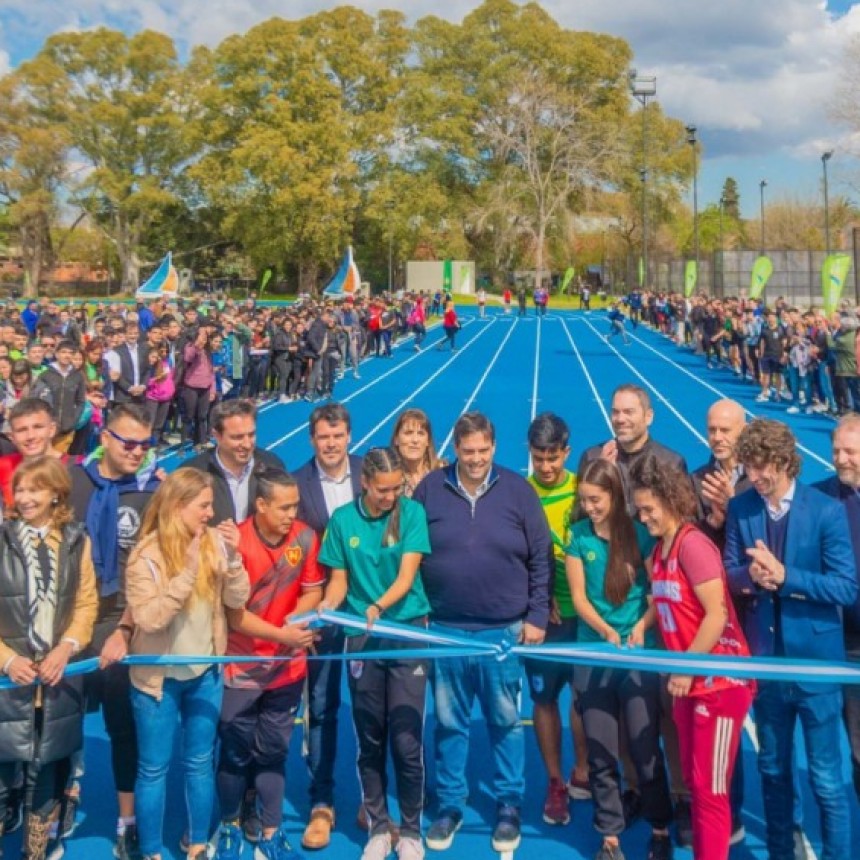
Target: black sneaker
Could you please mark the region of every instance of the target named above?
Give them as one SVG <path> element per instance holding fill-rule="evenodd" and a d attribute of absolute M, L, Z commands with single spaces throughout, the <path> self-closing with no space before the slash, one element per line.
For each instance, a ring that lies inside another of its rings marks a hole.
<path fill-rule="evenodd" d="M 501 853 L 514 851 L 520 846 L 521 836 L 520 813 L 518 808 L 511 805 L 502 804 L 498 806 L 497 817 L 497 822 L 492 835 L 492 844 L 493 850 Z"/>
<path fill-rule="evenodd" d="M 675 838 L 676 843 L 680 848 L 691 849 L 693 845 L 693 830 L 692 826 L 690 802 L 687 798 L 678 797 L 675 801 L 674 806 Z"/>
<path fill-rule="evenodd" d="M 649 840 L 647 860 L 672 860 L 673 854 L 673 846 L 669 835 L 660 835 L 652 834 Z"/>
<path fill-rule="evenodd" d="M 142 860 L 142 855 L 139 843 L 137 827 L 135 824 L 128 824 L 122 834 L 118 836 L 113 849 L 113 854 L 116 860 Z"/>
<path fill-rule="evenodd" d="M 455 835 L 462 825 L 462 814 L 459 810 L 448 808 L 442 810 L 436 820 L 432 823 L 425 836 L 425 843 L 428 849 L 438 851 L 447 850 L 451 845 Z"/>
<path fill-rule="evenodd" d="M 622 805 L 625 828 L 629 828 L 641 815 L 641 799 L 639 793 L 632 789 L 626 789 L 622 795 Z"/>
<path fill-rule="evenodd" d="M 624 855 L 619 845 L 611 845 L 604 843 L 598 852 L 595 856 L 595 860 L 625 860 Z"/>

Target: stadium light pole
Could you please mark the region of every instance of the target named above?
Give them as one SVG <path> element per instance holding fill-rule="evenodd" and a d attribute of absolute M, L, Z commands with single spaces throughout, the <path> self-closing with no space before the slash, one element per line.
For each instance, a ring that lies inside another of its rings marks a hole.
<path fill-rule="evenodd" d="M 760 246 L 761 254 L 764 255 L 765 251 L 765 189 L 767 185 L 767 180 L 762 179 L 759 184 L 760 188 Z"/>
<path fill-rule="evenodd" d="M 725 196 L 721 195 L 719 199 L 719 250 L 720 272 L 720 281 L 721 289 L 724 289 L 724 224 L 725 202 Z"/>
<path fill-rule="evenodd" d="M 827 167 L 829 161 L 833 155 L 834 150 L 827 150 L 821 156 L 823 174 L 824 219 L 825 239 L 825 246 L 826 256 L 830 255 L 831 248 L 830 239 L 829 204 L 828 172 Z"/>
<path fill-rule="evenodd" d="M 685 129 L 687 133 L 687 142 L 691 147 L 693 171 L 693 228 L 694 250 L 694 257 L 696 264 L 696 270 L 698 273 L 699 261 L 699 240 L 698 217 L 697 173 L 697 139 L 696 135 L 697 129 L 695 125 L 688 125 Z"/>
<path fill-rule="evenodd" d="M 643 287 L 647 288 L 648 274 L 648 245 L 647 190 L 648 167 L 647 158 L 647 98 L 656 97 L 657 89 L 656 76 L 639 76 L 634 68 L 629 70 L 628 77 L 628 82 L 631 94 L 642 106 L 642 165 L 640 169 L 640 177 L 642 184 L 642 241 Z"/>

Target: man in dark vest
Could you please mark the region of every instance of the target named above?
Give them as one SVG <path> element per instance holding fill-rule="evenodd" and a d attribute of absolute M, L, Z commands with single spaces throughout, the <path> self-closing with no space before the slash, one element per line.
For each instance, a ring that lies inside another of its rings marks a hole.
<path fill-rule="evenodd" d="M 99 612 L 90 647 L 91 656 L 100 656 L 103 670 L 87 677 L 87 700 L 91 709 L 101 706 L 111 748 L 111 758 L 119 809 L 114 856 L 120 860 L 135 860 L 140 857 L 135 816 L 134 789 L 137 767 L 137 745 L 134 719 L 131 707 L 129 668 L 116 662 L 126 655 L 133 630 L 133 622 L 125 604 L 124 577 L 128 557 L 137 540 L 145 511 L 158 485 L 151 427 L 145 411 L 132 404 L 122 404 L 111 410 L 108 422 L 101 434 L 101 447 L 81 464 L 70 467 L 72 487 L 70 500 L 77 519 L 85 523 L 90 537 L 99 593 Z M 72 781 L 68 787 L 62 831 L 63 836 L 69 836 L 75 827 L 75 813 L 80 801 L 80 781 L 84 764 L 83 750 L 73 762 Z"/>

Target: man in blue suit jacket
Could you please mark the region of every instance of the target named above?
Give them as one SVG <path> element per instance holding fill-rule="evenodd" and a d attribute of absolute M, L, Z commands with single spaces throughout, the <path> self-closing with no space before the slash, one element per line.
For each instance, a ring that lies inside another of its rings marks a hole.
<path fill-rule="evenodd" d="M 847 518 L 839 502 L 795 481 L 802 465 L 789 427 L 770 419 L 756 419 L 744 429 L 738 442 L 738 455 L 753 488 L 730 501 L 726 531 L 725 562 L 731 592 L 747 599 L 744 629 L 753 655 L 842 661 L 844 657 L 841 607 L 853 605 L 858 588 Z M 755 707 L 769 860 L 792 860 L 794 853 L 792 828 L 793 787 L 792 770 L 795 723 L 799 718 L 806 746 L 812 788 L 822 816 L 823 860 L 851 857 L 850 816 L 843 780 L 840 742 L 842 694 L 838 685 L 761 681 Z"/>
<path fill-rule="evenodd" d="M 350 416 L 345 407 L 335 402 L 316 407 L 309 420 L 310 438 L 315 454 L 307 463 L 293 473 L 300 491 L 298 519 L 313 528 L 321 541 L 333 510 L 352 501 L 361 493 L 361 458 L 348 454 L 351 427 Z M 337 737 L 337 717 L 341 702 L 342 663 L 338 661 L 308 661 L 308 765 L 311 777 L 310 786 L 311 816 L 302 841 L 304 847 L 315 850 L 327 847 L 335 821 L 334 808 L 334 771 Z M 331 626 L 323 629 L 316 647 L 318 654 L 339 653 L 344 650 L 344 628 Z"/>

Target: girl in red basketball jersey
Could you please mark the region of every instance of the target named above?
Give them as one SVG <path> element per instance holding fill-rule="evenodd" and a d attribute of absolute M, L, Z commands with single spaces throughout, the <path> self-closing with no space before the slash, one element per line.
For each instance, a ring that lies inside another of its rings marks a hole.
<path fill-rule="evenodd" d="M 651 578 L 653 603 L 665 646 L 668 650 L 746 658 L 750 653 L 730 598 L 720 552 L 710 539 L 688 521 L 696 514 L 696 502 L 689 477 L 649 456 L 635 465 L 631 473 L 635 503 L 643 523 L 658 541 L 653 552 Z M 677 727 L 684 780 L 692 795 L 693 851 L 696 860 L 727 860 L 732 824 L 729 791 L 743 724 L 754 694 L 754 682 L 723 677 L 708 678 L 672 673 L 667 686 L 674 700 L 673 715 Z"/>

